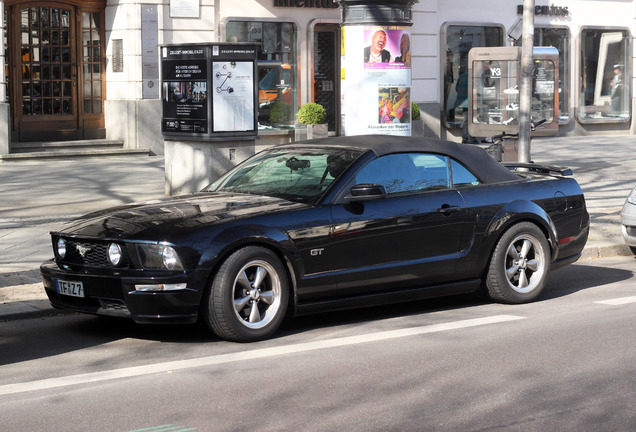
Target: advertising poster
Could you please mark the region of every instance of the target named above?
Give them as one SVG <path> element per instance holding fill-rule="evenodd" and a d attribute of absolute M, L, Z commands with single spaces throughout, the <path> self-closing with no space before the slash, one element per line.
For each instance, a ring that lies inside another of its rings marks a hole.
<path fill-rule="evenodd" d="M 380 87 L 378 97 L 378 121 L 381 125 L 400 123 L 411 123 L 410 112 L 410 88 L 404 87 Z"/>
<path fill-rule="evenodd" d="M 182 48 L 163 48 L 164 59 L 171 59 L 167 61 L 162 61 L 163 91 L 163 113 L 162 132 L 208 133 L 207 74 L 207 62 L 204 48 Z"/>
<path fill-rule="evenodd" d="M 364 26 L 364 39 L 365 43 L 364 54 L 364 69 L 410 69 L 411 62 L 410 41 L 410 27 L 398 26 Z"/>
<path fill-rule="evenodd" d="M 246 131 L 254 129 L 254 78 L 253 74 L 254 68 L 254 62 L 229 61 L 213 62 L 212 86 L 214 86 L 213 99 L 213 131 Z"/>
<path fill-rule="evenodd" d="M 343 81 L 343 125 L 347 135 L 376 134 L 411 135 L 411 73 L 410 26 L 364 26 L 347 26 L 346 31 L 344 64 L 346 77 Z"/>

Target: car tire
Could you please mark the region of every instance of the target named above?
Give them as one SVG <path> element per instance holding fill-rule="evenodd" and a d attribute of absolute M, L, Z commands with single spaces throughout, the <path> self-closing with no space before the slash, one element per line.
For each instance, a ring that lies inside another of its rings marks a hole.
<path fill-rule="evenodd" d="M 544 234 L 535 224 L 528 222 L 520 222 L 507 229 L 497 243 L 491 257 L 486 277 L 486 288 L 491 299 L 498 302 L 519 304 L 532 301 L 540 295 L 545 285 L 550 266 L 550 252 L 548 243 Z"/>
<path fill-rule="evenodd" d="M 629 246 L 630 249 L 633 254 L 636 255 L 636 246 Z"/>
<path fill-rule="evenodd" d="M 204 313 L 207 324 L 217 336 L 223 339 L 238 342 L 250 342 L 264 339 L 272 335 L 283 321 L 287 307 L 289 293 L 287 276 L 283 265 L 274 252 L 264 247 L 250 246 L 239 249 L 231 254 L 223 263 L 214 277 L 208 292 Z"/>

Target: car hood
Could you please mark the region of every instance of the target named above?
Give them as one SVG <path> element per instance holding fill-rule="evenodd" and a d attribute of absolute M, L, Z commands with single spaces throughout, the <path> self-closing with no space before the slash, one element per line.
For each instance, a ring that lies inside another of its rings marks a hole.
<path fill-rule="evenodd" d="M 190 195 L 119 206 L 88 214 L 72 221 L 60 229 L 59 233 L 83 237 L 118 239 L 125 239 L 133 237 L 140 240 L 159 240 L 156 233 L 161 233 L 161 239 L 168 240 L 173 235 L 212 225 L 229 222 L 261 215 L 306 208 L 306 204 L 295 203 L 278 198 L 257 195 L 201 192 Z"/>

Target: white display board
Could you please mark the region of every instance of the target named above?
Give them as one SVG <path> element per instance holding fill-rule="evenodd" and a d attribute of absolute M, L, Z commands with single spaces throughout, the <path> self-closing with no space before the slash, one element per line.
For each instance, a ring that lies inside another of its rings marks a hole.
<path fill-rule="evenodd" d="M 213 63 L 212 69 L 213 99 L 213 131 L 243 131 L 254 130 L 254 89 L 253 80 L 254 62 L 244 62 L 222 61 Z"/>

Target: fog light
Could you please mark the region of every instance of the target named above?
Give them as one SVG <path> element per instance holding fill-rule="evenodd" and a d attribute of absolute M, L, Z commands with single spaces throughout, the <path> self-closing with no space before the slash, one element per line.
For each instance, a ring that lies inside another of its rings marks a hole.
<path fill-rule="evenodd" d="M 143 285 L 135 285 L 135 290 L 144 292 L 157 291 L 170 291 L 183 290 L 187 288 L 187 283 L 178 283 L 176 284 L 165 284 Z"/>
<path fill-rule="evenodd" d="M 122 254 L 122 250 L 120 245 L 116 243 L 112 243 L 109 245 L 108 252 L 108 258 L 112 265 L 117 266 L 121 262 Z"/>
<path fill-rule="evenodd" d="M 66 254 L 66 241 L 62 238 L 58 238 L 57 243 L 57 254 L 60 259 L 64 259 Z"/>

